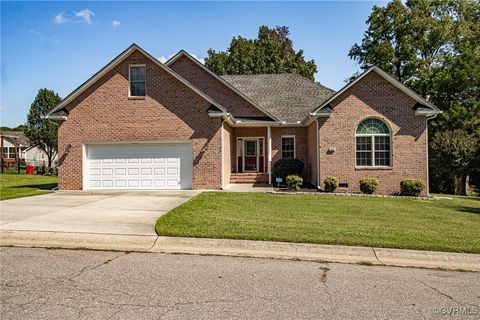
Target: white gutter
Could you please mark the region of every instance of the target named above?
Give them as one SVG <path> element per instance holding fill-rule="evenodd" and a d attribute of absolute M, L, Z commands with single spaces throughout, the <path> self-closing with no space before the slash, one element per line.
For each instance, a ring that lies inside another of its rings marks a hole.
<path fill-rule="evenodd" d="M 42 114 L 41 119 L 55 120 L 59 121 L 63 121 L 67 120 L 67 116 L 51 116 L 43 115 Z"/>
<path fill-rule="evenodd" d="M 424 116 L 431 117 L 432 119 L 438 114 L 443 112 L 441 111 L 432 110 L 424 109 L 420 109 L 422 108 L 415 110 L 415 115 L 418 116 Z"/>

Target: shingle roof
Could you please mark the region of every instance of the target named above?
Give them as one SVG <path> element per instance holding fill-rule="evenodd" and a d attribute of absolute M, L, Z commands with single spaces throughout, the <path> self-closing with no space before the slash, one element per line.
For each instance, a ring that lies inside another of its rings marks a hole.
<path fill-rule="evenodd" d="M 23 146 L 29 147 L 30 146 L 30 142 L 29 141 L 26 137 L 23 132 L 19 131 L 0 131 L 0 135 L 6 139 L 7 139 L 13 143 L 14 140 L 16 139 L 17 142 Z"/>
<path fill-rule="evenodd" d="M 327 88 L 297 74 L 262 74 L 258 75 L 225 75 L 221 77 L 242 92 L 252 100 L 281 121 L 289 123 L 295 123 L 303 120 L 315 109 L 336 92 L 334 90 Z"/>

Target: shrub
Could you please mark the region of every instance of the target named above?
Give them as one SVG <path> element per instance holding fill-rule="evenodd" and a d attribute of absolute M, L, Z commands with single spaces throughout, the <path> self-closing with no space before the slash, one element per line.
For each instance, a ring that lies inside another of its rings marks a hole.
<path fill-rule="evenodd" d="M 281 178 L 285 181 L 286 177 L 290 175 L 296 175 L 300 176 L 302 173 L 304 168 L 304 164 L 301 160 L 297 159 L 281 159 L 277 161 L 276 161 L 273 166 L 272 171 L 276 177 L 280 177 Z"/>
<path fill-rule="evenodd" d="M 378 180 L 374 179 L 363 179 L 361 180 L 360 181 L 360 188 L 361 192 L 367 194 L 371 194 L 375 192 L 377 188 L 378 184 Z"/>
<path fill-rule="evenodd" d="M 303 184 L 303 180 L 300 176 L 296 175 L 288 175 L 286 178 L 286 184 L 288 188 L 294 191 L 298 191 L 302 185 Z"/>
<path fill-rule="evenodd" d="M 334 177 L 327 177 L 324 181 L 325 188 L 324 188 L 326 192 L 333 192 L 338 186 L 338 178 Z"/>
<path fill-rule="evenodd" d="M 401 181 L 400 186 L 401 191 L 401 195 L 406 196 L 418 196 L 422 191 L 425 187 L 425 183 L 421 180 L 415 179 L 406 179 Z"/>

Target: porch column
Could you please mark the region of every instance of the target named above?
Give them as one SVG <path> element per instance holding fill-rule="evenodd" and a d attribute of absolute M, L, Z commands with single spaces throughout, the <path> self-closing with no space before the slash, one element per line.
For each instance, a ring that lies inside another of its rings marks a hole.
<path fill-rule="evenodd" d="M 272 145 L 271 128 L 269 125 L 267 128 L 267 133 L 268 145 L 267 149 L 268 165 L 269 184 L 272 184 L 272 175 L 271 171 L 272 161 Z"/>

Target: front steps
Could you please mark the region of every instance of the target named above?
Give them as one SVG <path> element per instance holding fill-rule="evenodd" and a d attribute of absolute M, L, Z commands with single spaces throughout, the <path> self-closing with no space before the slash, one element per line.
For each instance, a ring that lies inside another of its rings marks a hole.
<path fill-rule="evenodd" d="M 232 184 L 268 184 L 268 173 L 231 173 L 230 182 Z"/>

